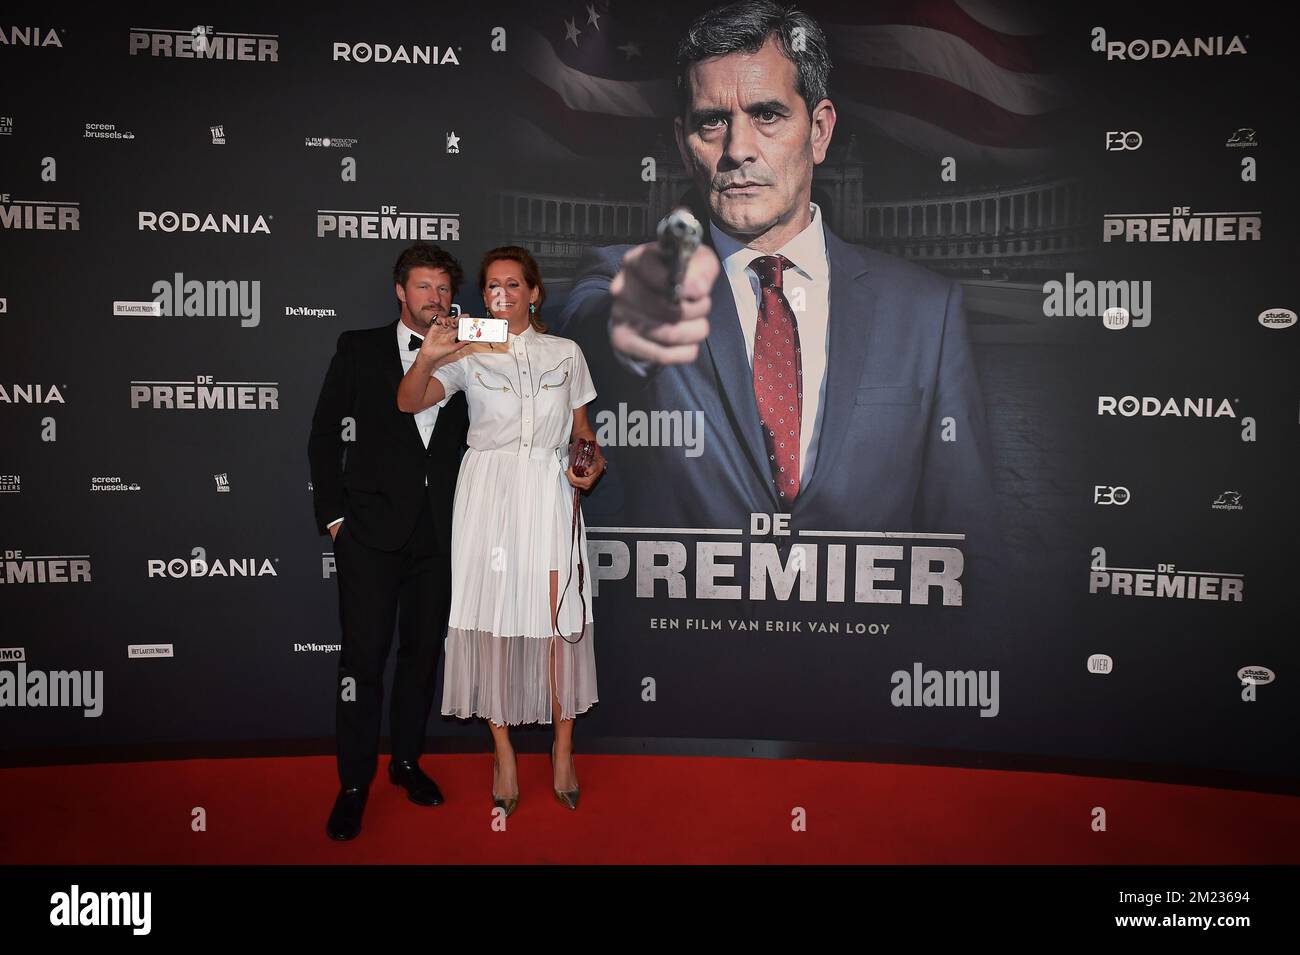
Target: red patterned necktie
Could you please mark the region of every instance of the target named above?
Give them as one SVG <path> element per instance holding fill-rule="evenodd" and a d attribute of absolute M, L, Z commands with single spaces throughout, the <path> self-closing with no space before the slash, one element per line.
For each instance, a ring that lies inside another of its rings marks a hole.
<path fill-rule="evenodd" d="M 793 311 L 782 289 L 782 271 L 794 265 L 782 255 L 770 255 L 757 258 L 749 264 L 759 278 L 760 295 L 753 353 L 753 382 L 757 405 L 779 502 L 788 508 L 792 506 L 799 490 L 800 434 L 802 411 L 802 374 L 800 341 Z"/>

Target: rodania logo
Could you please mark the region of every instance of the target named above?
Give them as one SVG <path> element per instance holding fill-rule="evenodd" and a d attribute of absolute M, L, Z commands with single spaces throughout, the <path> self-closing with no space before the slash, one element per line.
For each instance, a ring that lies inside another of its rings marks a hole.
<path fill-rule="evenodd" d="M 58 32 L 53 28 L 34 26 L 9 26 L 0 28 L 0 46 L 16 47 L 20 46 L 35 47 L 64 47 Z"/>
<path fill-rule="evenodd" d="M 1092 40 L 1091 49 L 1095 52 L 1105 52 L 1107 60 L 1127 60 L 1168 59 L 1182 57 L 1221 56 L 1248 53 L 1240 36 L 1216 35 L 1169 39 L 1164 38 L 1124 40 L 1109 40 L 1104 27 L 1094 27 L 1091 33 Z"/>
<path fill-rule="evenodd" d="M 271 230 L 266 217 L 260 214 L 232 213 L 203 213 L 166 211 L 162 212 L 138 211 L 138 231 L 181 232 L 185 233 L 204 232 L 231 233 L 255 233 L 270 234 Z"/>
<path fill-rule="evenodd" d="M 1229 399 L 1208 397 L 1196 398 L 1161 398 L 1150 396 L 1137 397 L 1129 395 L 1120 397 L 1110 396 L 1098 396 L 1097 415 L 1118 415 L 1126 417 L 1141 416 L 1145 417 L 1160 416 L 1195 417 L 1237 417 L 1236 413 Z"/>
<path fill-rule="evenodd" d="M 0 404 L 64 404 L 65 402 L 58 385 L 28 384 L 14 384 L 8 385 L 0 384 Z"/>
<path fill-rule="evenodd" d="M 361 63 L 422 65 L 460 65 L 454 49 L 449 46 L 414 45 L 393 47 L 383 43 L 350 42 L 334 41 L 332 53 L 334 61 Z"/>
<path fill-rule="evenodd" d="M 189 558 L 147 559 L 147 578 L 179 579 L 186 578 L 248 577 L 277 576 L 273 559 L 264 557 L 216 558 L 209 560 L 202 556 L 194 556 Z"/>
<path fill-rule="evenodd" d="M 1266 328 L 1279 329 L 1291 327 L 1297 323 L 1297 314 L 1292 310 L 1285 308 L 1264 310 L 1258 317 L 1259 324 Z"/>

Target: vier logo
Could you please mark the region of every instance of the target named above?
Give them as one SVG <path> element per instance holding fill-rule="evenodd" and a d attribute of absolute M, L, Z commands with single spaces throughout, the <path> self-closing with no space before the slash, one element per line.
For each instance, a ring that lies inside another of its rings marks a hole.
<path fill-rule="evenodd" d="M 1130 324 L 1135 328 L 1147 327 L 1151 321 L 1151 281 L 1106 281 L 1076 280 L 1074 273 L 1067 271 L 1064 282 L 1050 281 L 1043 284 L 1043 314 L 1048 317 L 1075 317 L 1100 318 L 1105 328 L 1121 328 Z"/>

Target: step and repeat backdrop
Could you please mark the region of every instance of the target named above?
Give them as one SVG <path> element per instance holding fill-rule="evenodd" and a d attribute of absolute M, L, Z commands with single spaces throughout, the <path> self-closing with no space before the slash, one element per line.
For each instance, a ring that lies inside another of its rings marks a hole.
<path fill-rule="evenodd" d="M 644 243 L 693 185 L 674 138 L 676 43 L 708 3 L 554 2 L 359 8 L 301 19 L 273 10 L 173 3 L 144 12 L 3 14 L 0 40 L 0 750 L 15 754 L 68 746 L 314 740 L 331 736 L 340 630 L 331 539 L 316 535 L 306 448 L 312 411 L 339 333 L 395 321 L 392 262 L 412 240 L 434 241 L 460 258 L 469 279 L 456 298 L 469 314 L 485 313 L 474 280 L 483 251 L 507 243 L 529 247 L 543 268 L 549 331 L 581 343 L 600 393 L 589 412 L 612 469 L 587 499 L 600 703 L 580 721 L 580 737 L 746 740 L 1032 756 L 1296 777 L 1296 447 L 1300 433 L 1293 31 L 1256 3 L 1142 12 L 1132 4 L 1037 5 L 980 0 L 806 4 L 827 37 L 836 125 L 810 189 L 827 232 L 826 347 L 803 345 L 816 368 L 815 461 L 791 508 L 776 503 L 736 316 L 715 304 L 712 335 L 695 366 L 637 378 L 610 347 L 607 285 L 625 246 Z M 430 734 L 478 737 L 483 727 L 433 715 Z"/>

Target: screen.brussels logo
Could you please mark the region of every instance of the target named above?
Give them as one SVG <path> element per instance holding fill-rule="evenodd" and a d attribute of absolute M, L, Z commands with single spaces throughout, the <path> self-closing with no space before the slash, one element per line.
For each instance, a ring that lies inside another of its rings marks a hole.
<path fill-rule="evenodd" d="M 187 411 L 277 411 L 279 407 L 279 382 L 219 381 L 210 376 L 197 376 L 193 381 L 130 381 L 130 409 L 139 409 Z"/>
<path fill-rule="evenodd" d="M 4 550 L 0 555 L 0 584 L 12 585 L 25 584 L 90 583 L 92 579 L 91 555 L 29 555 L 21 550 Z"/>
<path fill-rule="evenodd" d="M 15 405 L 24 404 L 66 404 L 60 388 L 66 389 L 66 385 L 42 384 L 0 384 L 0 404 L 11 404 Z"/>
<path fill-rule="evenodd" d="M 1248 53 L 1243 40 L 1250 36 L 1224 35 L 1211 35 L 1187 37 L 1120 40 L 1109 39 L 1105 27 L 1094 27 L 1091 32 L 1091 50 L 1105 54 L 1107 60 L 1128 60 L 1132 61 L 1223 56 Z"/>
<path fill-rule="evenodd" d="M 171 280 L 158 280 L 150 287 L 155 297 L 151 302 L 114 301 L 113 314 L 117 316 L 158 317 L 239 318 L 241 327 L 250 328 L 260 325 L 261 280 L 186 280 L 182 273 L 175 273 Z"/>
<path fill-rule="evenodd" d="M 271 234 L 269 220 L 275 217 L 254 213 L 207 213 L 164 211 L 157 212 L 140 210 L 138 214 L 138 231 L 173 233 L 202 233 L 207 232 L 237 234 Z"/>
<path fill-rule="evenodd" d="M 131 27 L 129 34 L 129 52 L 131 56 L 144 55 L 167 58 L 261 62 L 278 62 L 279 34 L 245 33 L 215 31 L 211 25 L 202 25 L 186 29 L 152 29 Z"/>
<path fill-rule="evenodd" d="M 1052 280 L 1044 283 L 1042 290 L 1044 295 L 1043 314 L 1048 317 L 1072 317 L 1099 318 L 1106 329 L 1116 330 L 1128 327 L 1141 328 L 1150 325 L 1152 286 L 1150 281 L 1116 281 L 1076 279 L 1074 273 L 1067 271 L 1064 282 Z"/>
<path fill-rule="evenodd" d="M 0 48 L 6 47 L 13 48 L 21 47 L 44 48 L 63 48 L 63 43 L 59 30 L 50 27 L 34 26 L 8 26 L 0 28 Z"/>
<path fill-rule="evenodd" d="M 378 210 L 370 211 L 338 210 L 317 210 L 316 229 L 317 237 L 330 237 L 342 239 L 390 239 L 406 241 L 420 240 L 433 241 L 459 241 L 460 213 L 440 212 L 420 212 L 400 211 L 397 205 L 381 205 Z"/>
<path fill-rule="evenodd" d="M 1115 596 L 1181 599 L 1209 601 L 1244 602 L 1245 574 L 1216 571 L 1195 571 L 1179 570 L 1174 563 L 1159 563 L 1153 568 L 1115 567 L 1107 566 L 1105 548 L 1094 548 L 1089 577 L 1089 593 Z"/>
<path fill-rule="evenodd" d="M 189 557 L 147 558 L 147 579 L 196 579 L 278 577 L 275 566 L 280 559 L 261 556 L 218 557 L 209 558 L 203 547 L 192 548 Z"/>
<path fill-rule="evenodd" d="M 125 481 L 119 476 L 91 477 L 90 486 L 90 492 L 137 492 L 143 490 L 137 482 Z"/>
<path fill-rule="evenodd" d="M 1259 241 L 1261 237 L 1262 213 L 1257 211 L 1194 212 L 1190 206 L 1175 207 L 1168 213 L 1123 213 L 1105 214 L 1103 218 L 1103 240 L 1106 244 L 1116 240 L 1131 243 Z"/>
<path fill-rule="evenodd" d="M 9 193 L 0 193 L 0 228 L 7 229 L 45 231 L 80 231 L 80 215 L 79 202 L 13 199 Z"/>
<path fill-rule="evenodd" d="M 132 140 L 136 138 L 133 131 L 118 129 L 117 124 L 107 123 L 85 123 L 84 127 L 83 138 L 98 140 Z"/>
<path fill-rule="evenodd" d="M 391 46 L 385 43 L 334 41 L 332 45 L 332 58 L 334 62 L 347 62 L 360 64 L 427 65 L 460 65 L 454 49 L 448 45 L 403 45 Z"/>

